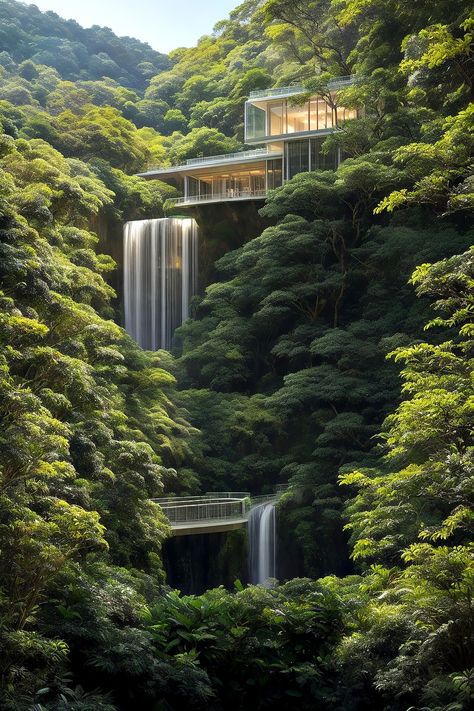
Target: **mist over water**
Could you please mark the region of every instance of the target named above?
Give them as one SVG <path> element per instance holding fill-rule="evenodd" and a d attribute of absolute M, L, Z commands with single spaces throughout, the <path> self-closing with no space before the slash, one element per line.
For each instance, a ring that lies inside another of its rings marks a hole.
<path fill-rule="evenodd" d="M 198 267 L 198 227 L 194 219 L 162 218 L 127 222 L 124 227 L 124 283 L 125 329 L 146 350 L 171 349 L 174 330 L 188 319 L 190 300 L 197 291 Z"/>

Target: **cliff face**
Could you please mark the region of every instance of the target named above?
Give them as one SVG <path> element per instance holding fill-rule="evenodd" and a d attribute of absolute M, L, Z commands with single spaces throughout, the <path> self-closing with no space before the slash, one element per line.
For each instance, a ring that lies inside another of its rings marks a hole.
<path fill-rule="evenodd" d="M 260 216 L 258 211 L 262 206 L 262 201 L 245 201 L 234 203 L 207 204 L 195 207 L 186 210 L 186 215 L 194 217 L 198 223 L 200 232 L 199 282 L 200 292 L 204 293 L 206 287 L 219 278 L 215 265 L 216 261 L 225 254 L 238 248 L 260 234 L 271 221 Z"/>
<path fill-rule="evenodd" d="M 167 582 L 170 586 L 179 590 L 184 594 L 200 594 L 209 589 L 222 585 L 231 591 L 237 579 L 246 584 L 249 579 L 247 550 L 248 546 L 246 529 L 244 528 L 224 533 L 218 533 L 168 538 L 163 550 L 164 565 L 167 577 Z"/>
<path fill-rule="evenodd" d="M 214 205 L 205 205 L 183 211 L 182 216 L 195 218 L 199 227 L 199 293 L 203 294 L 207 286 L 218 279 L 218 273 L 215 266 L 216 261 L 226 253 L 236 249 L 260 234 L 272 221 L 260 216 L 258 211 L 263 203 L 255 202 L 230 203 Z M 102 212 L 90 219 L 89 227 L 99 238 L 98 251 L 110 255 L 117 264 L 116 269 L 108 274 L 107 280 L 117 294 L 114 302 L 117 323 L 124 325 L 123 308 L 123 263 L 124 259 L 123 244 L 123 221 L 106 212 Z"/>

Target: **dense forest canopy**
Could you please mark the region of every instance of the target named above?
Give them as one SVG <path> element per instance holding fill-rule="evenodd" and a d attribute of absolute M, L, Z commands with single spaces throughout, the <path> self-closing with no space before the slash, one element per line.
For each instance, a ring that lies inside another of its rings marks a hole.
<path fill-rule="evenodd" d="M 135 39 L 117 37 L 107 28 L 85 28 L 14 0 L 0 0 L 0 446 L 0 707 L 6 711 L 151 709 L 292 709 L 461 711 L 469 709 L 474 695 L 472 416 L 473 207 L 473 14 L 468 0 L 246 0 L 192 48 L 178 48 L 167 57 Z M 327 93 L 329 80 L 351 74 L 355 79 L 340 100 L 362 114 L 325 139 L 323 151 L 340 150 L 344 158 L 337 169 L 301 173 L 270 194 L 260 212 L 270 227 L 218 260 L 215 280 L 192 305 L 192 318 L 178 330 L 174 353 L 144 351 L 123 331 L 114 258 L 102 253 L 126 220 L 161 217 L 175 189 L 158 181 L 144 182 L 134 173 L 196 157 L 243 150 L 243 105 L 251 90 L 299 83 L 307 93 Z M 153 498 L 161 493 L 196 494 L 214 488 L 264 493 L 280 482 L 290 484 L 278 507 L 280 546 L 294 560 L 296 578 L 268 588 L 240 584 L 184 597 L 166 585 L 162 549 L 170 525 Z"/>
<path fill-rule="evenodd" d="M 130 37 L 119 38 L 110 29 L 96 26 L 85 29 L 73 20 L 65 20 L 53 12 L 41 12 L 36 5 L 2 0 L 1 5 L 2 24 L 1 29 L 1 65 L 7 67 L 13 62 L 20 64 L 28 60 L 37 65 L 44 65 L 54 68 L 63 80 L 91 80 L 104 78 L 115 79 L 123 86 L 143 90 L 152 76 L 169 68 L 171 63 L 167 56 L 153 50 L 146 44 Z M 22 72 L 27 78 L 27 69 Z"/>

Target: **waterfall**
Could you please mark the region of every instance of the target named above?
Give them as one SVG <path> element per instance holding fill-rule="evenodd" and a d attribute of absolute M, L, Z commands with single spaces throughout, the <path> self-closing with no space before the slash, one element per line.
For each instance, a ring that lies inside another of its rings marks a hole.
<path fill-rule="evenodd" d="M 165 349 L 170 350 L 175 329 L 188 319 L 190 298 L 197 292 L 198 258 L 198 228 L 194 219 L 162 218 L 127 222 L 124 227 L 124 282 L 125 330 L 145 349 L 150 350 Z"/>
<path fill-rule="evenodd" d="M 266 503 L 255 507 L 250 512 L 248 522 L 249 552 L 250 582 L 254 584 L 267 584 L 268 579 L 276 577 L 276 522 L 275 507 L 273 503 Z"/>

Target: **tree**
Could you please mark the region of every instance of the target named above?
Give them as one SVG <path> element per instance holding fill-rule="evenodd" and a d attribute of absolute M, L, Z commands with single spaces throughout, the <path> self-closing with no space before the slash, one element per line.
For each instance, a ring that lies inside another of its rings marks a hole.
<path fill-rule="evenodd" d="M 354 558 L 376 562 L 357 583 L 364 601 L 362 609 L 352 609 L 354 632 L 339 652 L 348 675 L 347 699 L 363 686 L 366 699 L 373 697 L 374 687 L 386 699 L 396 699 L 394 708 L 405 708 L 409 704 L 431 708 L 468 708 L 472 697 L 472 598 L 474 583 L 472 537 L 473 527 L 472 506 L 472 309 L 473 255 L 471 251 L 433 264 L 423 264 L 415 270 L 412 279 L 419 295 L 432 297 L 435 315 L 427 327 L 434 329 L 443 328 L 447 339 L 421 342 L 397 350 L 390 356 L 404 363 L 402 374 L 404 399 L 394 413 L 387 418 L 382 436 L 385 447 L 377 469 L 347 472 L 341 476 L 341 483 L 358 491 L 347 507 Z M 340 591 L 348 602 L 354 599 L 354 588 L 331 579 L 331 589 Z M 359 663 L 365 671 L 362 675 L 357 669 Z"/>
<path fill-rule="evenodd" d="M 350 54 L 354 44 L 355 34 L 354 27 L 348 24 L 342 26 L 337 15 L 338 6 L 330 0 L 318 0 L 314 2 L 288 2 L 288 0 L 269 0 L 263 4 L 262 13 L 268 25 L 267 33 L 275 43 L 282 42 L 286 44 L 290 54 L 293 54 L 299 63 L 304 64 L 314 58 L 320 72 L 330 71 L 337 75 L 340 74 L 347 75 L 351 73 L 351 65 L 353 61 Z"/>
<path fill-rule="evenodd" d="M 76 158 L 67 159 L 42 139 L 5 141 L 1 162 L 2 232 L 0 241 L 1 445 L 0 468 L 0 605 L 1 609 L 0 706 L 17 709 L 38 702 L 57 709 L 66 697 L 110 711 L 105 699 L 71 690 L 64 680 L 69 647 L 53 631 L 49 637 L 44 628 L 46 601 L 57 600 L 62 580 L 79 562 L 100 561 L 104 570 L 113 571 L 118 562 L 139 569 L 162 580 L 161 545 L 169 527 L 152 497 L 161 492 L 168 465 L 176 466 L 185 454 L 190 429 L 174 401 L 174 383 L 165 356 L 143 353 L 111 319 L 113 291 L 102 276 L 115 267 L 112 258 L 96 253 L 97 236 L 88 231 L 90 218 L 110 207 L 114 196 L 92 170 Z M 157 196 L 145 185 L 145 193 L 123 182 L 124 201 L 138 192 L 137 200 L 152 204 Z M 108 166 L 118 185 L 124 175 Z"/>
<path fill-rule="evenodd" d="M 217 155 L 224 153 L 230 153 L 239 149 L 239 144 L 235 139 L 229 138 L 216 129 L 203 127 L 192 130 L 184 136 L 177 135 L 175 140 L 172 145 L 169 153 L 172 163 L 179 164 L 184 162 L 189 158 Z"/>
<path fill-rule="evenodd" d="M 389 449 L 385 470 L 377 474 L 354 473 L 343 476 L 343 483 L 355 483 L 362 491 L 353 503 L 353 513 L 350 525 L 357 538 L 353 555 L 367 557 L 377 555 L 389 560 L 396 559 L 404 548 L 418 539 L 463 541 L 473 533 L 472 502 L 469 491 L 472 446 L 469 422 L 472 416 L 470 375 L 473 364 L 470 358 L 470 325 L 472 317 L 473 252 L 463 254 L 433 265 L 424 264 L 415 271 L 412 280 L 419 294 L 437 297 L 434 306 L 440 315 L 430 322 L 431 327 L 450 327 L 457 330 L 451 339 L 437 344 L 421 343 L 394 351 L 392 357 L 405 364 L 402 374 L 404 381 L 403 393 L 408 397 L 386 421 L 386 430 L 383 436 Z M 391 470 L 391 461 L 400 468 Z"/>

